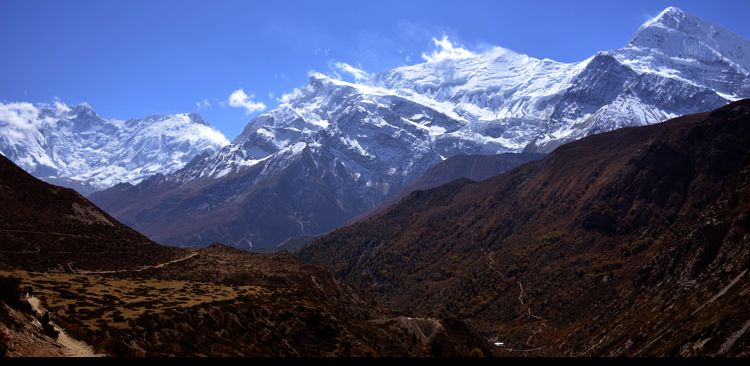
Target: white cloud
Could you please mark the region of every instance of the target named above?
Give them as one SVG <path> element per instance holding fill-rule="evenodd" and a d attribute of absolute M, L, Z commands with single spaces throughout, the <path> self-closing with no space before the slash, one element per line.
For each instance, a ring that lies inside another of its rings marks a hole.
<path fill-rule="evenodd" d="M 259 112 L 266 109 L 266 105 L 261 102 L 256 102 L 252 101 L 255 94 L 247 95 L 243 89 L 237 89 L 231 93 L 228 99 L 229 106 L 233 107 L 244 108 L 246 109 L 247 113 Z"/>
<path fill-rule="evenodd" d="M 7 103 L 0 103 L 0 135 L 18 141 L 37 132 L 42 126 L 55 124 L 58 119 L 71 111 L 71 108 L 59 101 L 54 101 L 53 105 L 45 104 L 40 104 L 36 106 L 30 103 L 25 102 Z"/>
<path fill-rule="evenodd" d="M 39 119 L 39 111 L 36 107 L 29 103 L 22 102 L 20 103 L 12 103 L 4 104 L 0 103 L 0 122 L 4 122 L 2 125 L 20 129 L 27 129 L 36 127 L 33 123 Z"/>
<path fill-rule="evenodd" d="M 353 76 L 356 82 L 369 79 L 371 76 L 370 74 L 360 68 L 355 67 L 349 64 L 342 62 L 336 62 L 332 65 L 340 71 L 350 74 Z"/>
<path fill-rule="evenodd" d="M 314 87 L 309 83 L 302 87 L 295 88 L 291 91 L 287 93 L 282 93 L 282 95 L 276 99 L 279 103 L 284 104 L 288 104 L 294 101 L 294 100 L 314 91 Z M 309 70 L 307 73 L 308 77 L 318 79 L 327 79 L 330 77 L 314 70 Z"/>
<path fill-rule="evenodd" d="M 207 98 L 204 98 L 202 101 L 196 102 L 196 106 L 198 110 L 208 109 L 211 105 L 211 104 Z"/>
<path fill-rule="evenodd" d="M 282 94 L 281 97 L 277 98 L 277 101 L 283 104 L 287 104 L 294 100 L 295 98 L 299 97 L 303 94 L 303 90 L 305 87 L 301 88 L 296 88 L 291 91 L 292 92 Z"/>
<path fill-rule="evenodd" d="M 54 101 L 54 105 L 58 112 L 61 113 L 68 113 L 72 111 L 72 109 L 64 103 L 60 101 L 59 102 L 59 99 Z"/>
<path fill-rule="evenodd" d="M 325 74 L 317 71 L 315 70 L 310 70 L 307 72 L 307 76 L 311 78 L 321 79 L 325 79 L 329 76 Z"/>
<path fill-rule="evenodd" d="M 433 42 L 438 49 L 433 51 L 429 54 L 425 53 L 421 55 L 424 60 L 428 62 L 436 62 L 448 59 L 460 59 L 474 57 L 476 54 L 449 40 L 447 36 L 443 35 L 441 39 L 432 38 Z"/>

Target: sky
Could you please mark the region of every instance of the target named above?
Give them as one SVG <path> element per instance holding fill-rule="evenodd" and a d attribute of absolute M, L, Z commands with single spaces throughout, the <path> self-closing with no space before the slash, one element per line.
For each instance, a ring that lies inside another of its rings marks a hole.
<path fill-rule="evenodd" d="M 262 1 L 252 0 L 66 0 L 0 0 L 0 101 L 43 103 L 60 101 L 69 105 L 87 102 L 103 117 L 125 119 L 157 114 L 197 112 L 232 140 L 254 116 L 277 106 L 281 96 L 306 83 L 312 70 L 350 80 L 385 69 L 424 62 L 423 56 L 441 47 L 432 39 L 447 41 L 477 53 L 497 45 L 536 57 L 566 62 L 581 61 L 600 51 L 622 48 L 640 25 L 670 5 L 723 26 L 746 39 L 750 39 L 750 0 L 672 1 L 650 0 L 513 0 L 385 0 L 371 1 L 337 0 Z"/>

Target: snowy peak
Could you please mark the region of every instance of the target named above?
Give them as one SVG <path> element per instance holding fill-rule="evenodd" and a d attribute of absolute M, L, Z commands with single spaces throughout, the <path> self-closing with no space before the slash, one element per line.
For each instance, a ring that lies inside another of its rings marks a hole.
<path fill-rule="evenodd" d="M 746 74 L 750 73 L 750 43 L 725 28 L 689 14 L 675 7 L 668 7 L 657 16 L 643 24 L 629 42 L 629 46 L 657 49 L 667 55 L 673 57 L 692 59 L 708 63 L 724 62 L 735 68 L 739 68 Z"/>
<path fill-rule="evenodd" d="M 641 27 L 657 26 L 674 29 L 678 29 L 684 22 L 686 18 L 690 17 L 689 15 L 680 9 L 673 6 L 670 6 L 663 10 L 660 14 L 644 23 Z"/>
<path fill-rule="evenodd" d="M 72 115 L 95 119 L 100 119 L 100 117 L 88 103 L 81 103 L 71 108 Z"/>
<path fill-rule="evenodd" d="M 200 114 L 193 112 L 188 113 L 166 114 L 151 115 L 143 118 L 136 118 L 127 120 L 126 123 L 135 124 L 145 124 L 162 123 L 171 120 L 179 120 L 181 123 L 202 125 L 208 127 L 212 127 L 209 123 L 204 120 Z"/>
<path fill-rule="evenodd" d="M 215 151 L 229 143 L 222 133 L 208 125 L 198 114 L 192 113 L 153 116 L 125 121 L 101 118 L 91 106 L 85 103 L 70 107 L 59 101 L 52 104 L 0 103 L 0 152 L 28 172 L 51 183 L 67 186 L 86 194 L 94 190 L 103 189 L 122 182 L 137 183 L 149 175 L 160 173 L 166 174 L 178 170 L 200 153 Z"/>
<path fill-rule="evenodd" d="M 449 58 L 396 68 L 377 75 L 373 80 L 372 84 L 394 89 L 410 89 L 438 100 L 459 99 L 463 96 L 477 90 L 483 91 L 511 84 L 517 84 L 528 75 L 520 75 L 519 71 L 537 67 L 542 68 L 543 61 L 500 47 L 495 47 L 487 52 L 459 58 Z"/>

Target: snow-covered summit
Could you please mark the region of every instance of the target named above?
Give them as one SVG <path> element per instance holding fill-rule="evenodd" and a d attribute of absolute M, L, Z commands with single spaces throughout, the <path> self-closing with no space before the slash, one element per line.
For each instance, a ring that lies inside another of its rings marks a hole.
<path fill-rule="evenodd" d="M 654 18 L 643 24 L 629 42 L 629 46 L 652 48 L 672 57 L 678 57 L 686 59 L 694 59 L 705 62 L 727 62 L 742 69 L 745 73 L 750 72 L 750 43 L 728 30 L 718 25 L 688 14 L 675 7 L 669 7 Z"/>
<path fill-rule="evenodd" d="M 722 27 L 686 13 L 675 7 L 669 7 L 654 18 L 646 22 L 639 28 L 626 47 L 619 51 L 619 58 L 625 63 L 637 70 L 646 72 L 653 71 L 675 78 L 680 78 L 696 85 L 706 86 L 733 99 L 747 96 L 750 91 L 750 42 Z"/>
<path fill-rule="evenodd" d="M 376 75 L 372 83 L 404 93 L 409 90 L 439 101 L 448 101 L 454 104 L 455 111 L 470 120 L 494 120 L 500 118 L 510 118 L 531 115 L 544 117 L 552 111 L 545 107 L 547 100 L 569 85 L 570 81 L 583 67 L 583 63 L 567 64 L 545 59 L 541 60 L 500 47 L 496 47 L 487 52 L 469 57 L 431 62 L 397 68 Z"/>
<path fill-rule="evenodd" d="M 681 114 L 711 109 L 742 96 L 750 96 L 750 80 L 742 67 L 745 41 L 720 27 L 686 14 L 676 8 L 668 8 L 640 27 L 629 44 L 619 49 L 600 52 L 580 62 L 566 63 L 531 57 L 503 47 L 494 47 L 483 53 L 473 53 L 443 38 L 434 42 L 443 50 L 424 55 L 425 62 L 384 71 L 361 82 L 347 82 L 312 71 L 308 84 L 283 97 L 276 108 L 253 119 L 231 145 L 178 174 L 181 181 L 202 177 L 221 177 L 270 159 L 279 151 L 298 142 L 317 144 L 327 135 L 351 145 L 351 152 L 380 161 L 383 166 L 397 166 L 394 158 L 379 152 L 385 144 L 398 144 L 443 158 L 462 153 L 489 154 L 527 150 L 548 151 L 563 143 L 591 134 L 628 126 L 654 123 Z M 694 43 L 716 55 L 724 52 L 725 56 L 713 58 L 688 46 L 681 50 L 677 45 L 690 45 Z M 409 176 L 427 167 L 413 165 L 405 174 Z"/>
<path fill-rule="evenodd" d="M 57 101 L 51 104 L 9 103 L 0 105 L 0 152 L 30 173 L 54 183 L 73 187 L 85 193 L 106 188 L 121 182 L 137 183 L 147 176 L 158 173 L 170 173 L 179 169 L 201 152 L 212 152 L 230 143 L 221 133 L 207 124 L 200 116 L 194 113 L 151 116 L 141 119 L 119 120 L 101 118 L 89 104 L 81 104 L 71 107 Z"/>
<path fill-rule="evenodd" d="M 340 161 L 351 170 L 351 175 L 370 179 L 371 185 L 387 185 L 407 179 L 420 170 L 423 164 L 416 161 L 439 161 L 440 152 L 435 142 L 464 127 L 468 122 L 452 111 L 450 103 L 445 103 L 413 93 L 407 97 L 386 88 L 376 86 L 350 83 L 318 74 L 311 74 L 309 83 L 286 96 L 277 108 L 254 118 L 232 144 L 174 174 L 171 179 L 179 181 L 187 181 L 202 178 L 218 178 L 245 170 L 261 162 L 270 163 L 287 155 L 279 153 L 290 147 L 301 142 L 306 144 L 315 155 L 321 152 L 317 147 L 325 145 L 325 151 L 335 151 L 334 163 Z"/>

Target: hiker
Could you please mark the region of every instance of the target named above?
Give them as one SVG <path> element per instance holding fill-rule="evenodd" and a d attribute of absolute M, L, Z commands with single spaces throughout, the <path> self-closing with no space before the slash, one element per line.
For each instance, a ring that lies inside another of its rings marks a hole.
<path fill-rule="evenodd" d="M 32 297 L 33 295 L 33 287 L 30 285 L 29 284 L 26 288 L 26 293 L 27 297 Z"/>

